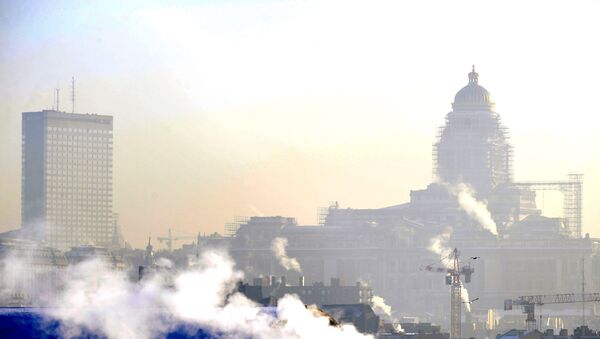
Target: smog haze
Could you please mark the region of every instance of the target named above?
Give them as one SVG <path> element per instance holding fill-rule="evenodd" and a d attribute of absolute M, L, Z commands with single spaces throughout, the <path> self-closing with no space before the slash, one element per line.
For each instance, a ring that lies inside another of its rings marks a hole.
<path fill-rule="evenodd" d="M 317 224 L 317 209 L 338 200 L 341 207 L 378 208 L 408 202 L 410 191 L 425 188 L 432 180 L 432 145 L 458 90 L 465 85 L 473 63 L 479 74 L 479 82 L 491 92 L 504 125 L 510 129 L 516 181 L 565 179 L 569 172 L 584 173 L 583 232 L 600 238 L 600 210 L 594 206 L 600 198 L 600 136 L 597 132 L 600 65 L 598 2 L 585 1 L 569 4 L 554 2 L 420 2 L 316 1 L 96 2 L 92 4 L 64 1 L 48 3 L 4 1 L 0 3 L 0 213 L 0 233 L 21 226 L 21 113 L 53 108 L 54 88 L 60 88 L 60 109 L 71 112 L 71 76 L 76 82 L 76 112 L 114 116 L 114 213 L 118 213 L 124 238 L 135 247 L 144 247 L 149 236 L 165 236 L 169 227 L 184 235 L 218 232 L 236 216 L 293 216 L 303 224 Z M 546 215 L 562 216 L 561 196 L 548 193 L 537 198 Z"/>

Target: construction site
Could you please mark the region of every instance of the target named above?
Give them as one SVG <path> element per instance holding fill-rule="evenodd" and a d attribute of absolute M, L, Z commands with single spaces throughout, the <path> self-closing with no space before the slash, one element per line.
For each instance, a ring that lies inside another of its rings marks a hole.
<path fill-rule="evenodd" d="M 410 202 L 374 209 L 342 208 L 338 202 L 319 210 L 319 225 L 299 225 L 294 218 L 276 216 L 239 218 L 227 226 L 225 238 L 198 237 L 198 246 L 226 246 L 250 283 L 254 278 L 286 275 L 291 282 L 303 276 L 307 284 L 334 279 L 350 282 L 361 281 L 366 283 L 392 307 L 394 317 L 417 317 L 421 320 L 439 324 L 450 332 L 451 338 L 472 337 L 492 337 L 513 329 L 559 332 L 585 325 L 600 329 L 600 305 L 597 300 L 600 289 L 600 241 L 582 233 L 583 174 L 567 173 L 566 178 L 553 181 L 517 181 L 513 172 L 513 147 L 508 129 L 502 122 L 491 95 L 479 82 L 479 75 L 473 66 L 466 86 L 459 90 L 433 145 L 433 180 L 426 188 L 410 191 Z M 287 238 L 287 253 L 299 262 L 302 271 L 287 270 L 279 264 L 270 251 L 274 238 Z M 562 194 L 563 214 L 559 217 L 548 217 L 535 200 L 547 190 Z"/>

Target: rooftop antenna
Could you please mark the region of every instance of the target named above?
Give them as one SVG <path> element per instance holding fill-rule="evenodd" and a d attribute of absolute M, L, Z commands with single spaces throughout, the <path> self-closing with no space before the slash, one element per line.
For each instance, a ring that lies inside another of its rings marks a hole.
<path fill-rule="evenodd" d="M 72 76 L 71 91 L 72 110 L 72 113 L 76 112 L 75 111 L 75 83 L 74 76 Z"/>
<path fill-rule="evenodd" d="M 59 93 L 60 89 L 58 88 L 56 88 L 56 111 L 60 111 L 59 106 Z"/>
<path fill-rule="evenodd" d="M 586 325 L 585 316 L 585 259 L 586 258 L 582 257 L 582 326 L 584 326 Z"/>

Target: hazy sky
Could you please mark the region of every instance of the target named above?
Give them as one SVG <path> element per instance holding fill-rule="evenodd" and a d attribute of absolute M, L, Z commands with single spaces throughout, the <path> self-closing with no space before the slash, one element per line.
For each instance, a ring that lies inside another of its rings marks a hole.
<path fill-rule="evenodd" d="M 480 75 L 480 83 L 491 92 L 505 124 L 511 129 L 517 180 L 565 179 L 569 171 L 584 172 L 584 231 L 600 237 L 600 136 L 598 132 L 600 61 L 600 48 L 598 43 L 600 2 L 378 1 L 231 1 L 134 2 L 0 1 L 0 232 L 20 225 L 20 154 L 21 112 L 51 108 L 54 87 L 62 88 L 61 108 L 69 111 L 70 77 L 75 75 L 77 86 L 76 111 L 114 115 L 114 211 L 119 213 L 125 239 L 139 247 L 149 235 L 164 235 L 171 226 L 179 235 L 219 231 L 237 215 L 281 215 L 297 217 L 302 224 L 316 223 L 317 208 L 337 199 L 342 206 L 374 208 L 406 202 L 411 189 L 423 189 L 431 180 L 431 146 L 457 91 L 467 83 L 467 74 L 474 62 Z M 557 195 L 546 194 L 543 203 L 551 216 L 561 212 Z"/>

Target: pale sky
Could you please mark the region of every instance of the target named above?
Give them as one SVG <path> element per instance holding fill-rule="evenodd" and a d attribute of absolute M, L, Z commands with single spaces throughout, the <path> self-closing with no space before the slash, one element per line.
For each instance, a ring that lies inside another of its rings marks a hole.
<path fill-rule="evenodd" d="M 20 227 L 20 152 L 21 112 L 51 108 L 54 88 L 61 87 L 61 109 L 70 110 L 70 76 L 76 77 L 76 111 L 114 115 L 114 209 L 119 215 L 126 241 L 141 247 L 149 235 L 164 236 L 170 226 L 178 236 L 219 231 L 237 215 L 281 215 L 295 217 L 303 224 L 315 224 L 318 208 L 336 200 L 344 207 L 375 208 L 407 202 L 410 190 L 422 189 L 432 180 L 431 153 L 437 127 L 443 124 L 456 92 L 465 85 L 472 64 L 476 65 L 481 84 L 492 93 L 504 122 L 511 130 L 516 180 L 563 180 L 570 171 L 584 173 L 584 231 L 600 238 L 600 172 L 598 123 L 600 2 L 410 1 L 199 1 L 163 2 L 133 1 L 123 6 L 120 1 L 74 2 L 0 1 L 0 232 Z M 547 194 L 543 203 L 548 215 L 560 216 L 560 196 Z"/>

